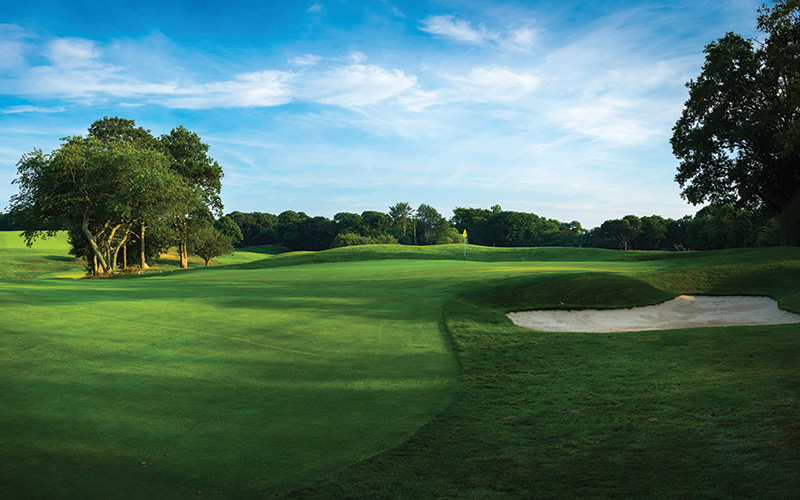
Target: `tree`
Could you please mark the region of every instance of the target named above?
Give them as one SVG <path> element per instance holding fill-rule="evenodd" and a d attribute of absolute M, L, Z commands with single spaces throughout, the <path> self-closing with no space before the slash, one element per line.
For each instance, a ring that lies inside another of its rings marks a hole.
<path fill-rule="evenodd" d="M 641 230 L 636 239 L 636 248 L 642 250 L 656 250 L 662 248 L 666 238 L 668 226 L 672 220 L 656 215 L 647 216 L 641 217 Z"/>
<path fill-rule="evenodd" d="M 444 244 L 452 244 L 463 243 L 464 239 L 461 233 L 455 228 L 451 227 L 447 227 L 438 237 L 435 244 L 439 245 Z"/>
<path fill-rule="evenodd" d="M 89 136 L 93 137 L 106 144 L 113 143 L 127 143 L 139 148 L 164 152 L 163 145 L 153 137 L 150 131 L 141 127 L 137 127 L 134 120 L 107 116 L 92 123 L 89 128 Z M 157 220 L 158 214 L 142 214 L 138 221 L 138 231 L 136 235 L 139 241 L 139 250 L 140 266 L 143 270 L 148 267 L 146 260 L 147 255 L 145 234 L 146 230 L 153 222 Z M 124 264 L 127 265 L 127 255 L 124 260 Z M 154 192 L 152 188 L 149 192 Z"/>
<path fill-rule="evenodd" d="M 351 233 L 361 235 L 366 235 L 365 233 L 366 227 L 360 214 L 347 212 L 340 212 L 334 215 L 333 219 L 338 233 Z"/>
<path fill-rule="evenodd" d="M 366 229 L 370 236 L 385 235 L 391 224 L 392 220 L 390 216 L 384 213 L 376 211 L 364 211 L 361 215 L 362 220 Z"/>
<path fill-rule="evenodd" d="M 447 222 L 434 207 L 426 204 L 421 204 L 416 211 L 417 229 L 420 244 L 432 244 L 436 243 L 441 233 L 450 226 Z"/>
<path fill-rule="evenodd" d="M 416 224 L 413 220 L 414 216 L 414 211 L 408 202 L 399 202 L 394 205 L 390 206 L 388 215 L 392 219 L 396 232 L 396 236 L 398 240 L 404 243 L 410 242 L 415 233 L 410 231 L 412 224 Z"/>
<path fill-rule="evenodd" d="M 637 216 L 629 215 L 622 219 L 606 220 L 600 227 L 601 238 L 609 240 L 613 243 L 613 248 L 628 250 L 628 244 L 638 236 L 641 230 L 641 221 Z"/>
<path fill-rule="evenodd" d="M 150 131 L 141 127 L 136 127 L 134 120 L 126 119 L 118 117 L 109 117 L 107 116 L 92 123 L 88 129 L 89 135 L 105 143 L 115 142 L 132 144 L 145 149 L 153 149 L 163 151 L 161 144 L 153 137 Z"/>
<path fill-rule="evenodd" d="M 759 10 L 758 29 L 767 35 L 760 44 L 731 32 L 705 47 L 706 60 L 698 79 L 688 82 L 689 96 L 682 114 L 674 127 L 671 142 L 674 154 L 680 161 L 676 178 L 682 189 L 682 196 L 694 205 L 706 202 L 725 203 L 732 199 L 740 206 L 762 206 L 781 215 L 781 245 L 789 244 L 791 234 L 788 225 L 791 207 L 797 204 L 800 190 L 800 56 L 797 49 L 800 44 L 800 3 L 796 0 L 777 0 L 771 8 L 764 6 Z"/>
<path fill-rule="evenodd" d="M 207 155 L 209 146 L 201 141 L 199 135 L 180 126 L 160 137 L 160 142 L 170 159 L 170 168 L 182 177 L 196 195 L 193 199 L 193 203 L 184 206 L 182 211 L 173 211 L 174 225 L 178 235 L 178 246 L 180 258 L 180 267 L 185 269 L 188 265 L 188 242 L 190 238 L 190 218 L 200 216 L 204 212 L 208 211 L 217 216 L 221 215 L 223 206 L 220 196 L 221 187 L 222 169 L 217 162 Z"/>
<path fill-rule="evenodd" d="M 453 216 L 450 220 L 451 224 L 457 229 L 461 231 L 467 230 L 471 243 L 482 244 L 491 243 L 486 236 L 487 222 L 495 213 L 491 210 L 476 208 L 468 208 L 458 207 L 453 210 Z"/>
<path fill-rule="evenodd" d="M 222 234 L 230 238 L 232 244 L 240 243 L 243 239 L 242 231 L 233 219 L 227 216 L 223 216 L 214 222 L 214 228 L 218 230 Z"/>
<path fill-rule="evenodd" d="M 277 244 L 281 242 L 277 232 L 278 218 L 276 215 L 258 212 L 246 213 L 236 211 L 227 215 L 240 227 L 243 238 L 240 246 L 255 246 L 269 244 Z"/>
<path fill-rule="evenodd" d="M 192 238 L 188 243 L 188 251 L 193 254 L 201 257 L 204 261 L 207 268 L 211 260 L 216 257 L 234 253 L 234 250 L 231 238 L 215 227 L 210 224 L 204 224 L 192 230 Z"/>
<path fill-rule="evenodd" d="M 510 211 L 499 211 L 487 221 L 488 229 L 486 232 L 487 242 L 497 246 L 508 247 L 528 247 L 539 246 L 541 234 L 540 227 L 540 217 L 535 214 L 522 212 Z"/>
<path fill-rule="evenodd" d="M 89 247 L 81 256 L 98 264 L 93 268 L 106 273 L 115 271 L 118 253 L 124 246 L 137 221 L 166 209 L 170 196 L 178 196 L 187 189 L 181 179 L 169 170 L 167 158 L 158 151 L 140 148 L 130 143 L 113 142 L 105 143 L 91 136 L 67 138 L 58 149 L 47 155 L 38 149 L 23 156 L 18 164 L 18 178 L 12 181 L 20 187 L 19 193 L 12 196 L 10 206 L 13 219 L 23 222 L 25 242 L 30 246 L 36 238 L 55 234 L 54 227 L 67 227 L 76 246 L 81 233 Z"/>
<path fill-rule="evenodd" d="M 695 214 L 694 218 L 689 221 L 686 228 L 686 233 L 689 245 L 693 249 L 704 250 L 753 246 L 756 240 L 756 234 L 753 223 L 753 214 L 746 210 L 735 206 L 731 203 L 719 203 L 704 207 Z"/>

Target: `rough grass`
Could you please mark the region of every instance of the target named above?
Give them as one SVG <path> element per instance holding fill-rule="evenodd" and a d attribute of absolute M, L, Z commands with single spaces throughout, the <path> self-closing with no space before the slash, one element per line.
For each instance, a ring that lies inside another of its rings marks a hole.
<path fill-rule="evenodd" d="M 469 249 L 465 264 L 462 245 L 431 248 L 351 247 L 317 253 L 294 253 L 211 268 L 125 280 L 0 280 L 4 317 L 0 329 L 0 498 L 795 498 L 800 486 L 799 326 L 739 327 L 617 334 L 543 333 L 514 327 L 503 313 L 525 308 L 626 307 L 656 303 L 683 293 L 754 294 L 773 296 L 785 308 L 800 313 L 800 250 L 766 249 L 674 254 L 576 249 Z"/>

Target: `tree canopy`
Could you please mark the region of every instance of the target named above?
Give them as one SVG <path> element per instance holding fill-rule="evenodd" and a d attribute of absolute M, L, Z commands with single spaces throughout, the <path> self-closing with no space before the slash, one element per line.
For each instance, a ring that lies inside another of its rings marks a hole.
<path fill-rule="evenodd" d="M 87 137 L 77 136 L 63 139 L 60 147 L 50 153 L 35 149 L 22 157 L 18 163 L 18 177 L 12 182 L 19 186 L 19 192 L 11 197 L 9 209 L 12 219 L 24 228 L 23 234 L 29 246 L 36 238 L 53 235 L 57 228 L 68 228 L 74 255 L 86 258 L 97 272 L 115 272 L 119 250 L 126 249 L 132 235 L 140 239 L 142 247 L 142 267 L 144 267 L 144 228 L 158 221 L 184 219 L 208 206 L 221 210 L 221 202 L 218 197 L 221 168 L 205 156 L 206 146 L 200 143 L 198 136 L 180 127 L 168 137 L 189 137 L 182 141 L 157 141 L 147 130 L 136 126 L 132 120 L 106 117 L 91 124 Z M 200 154 L 180 156 L 180 149 L 175 150 L 177 156 L 168 148 L 176 143 L 186 143 Z"/>
<path fill-rule="evenodd" d="M 674 127 L 671 142 L 674 154 L 680 161 L 676 180 L 683 189 L 682 196 L 693 204 L 735 202 L 741 206 L 762 206 L 781 215 L 781 244 L 788 244 L 791 234 L 788 225 L 790 210 L 797 206 L 800 189 L 800 29 L 800 0 L 778 0 L 770 7 L 765 5 L 759 10 L 758 27 L 766 36 L 763 41 L 751 40 L 734 33 L 728 33 L 705 48 L 706 59 L 700 75 L 688 83 L 689 96 L 682 114 Z"/>

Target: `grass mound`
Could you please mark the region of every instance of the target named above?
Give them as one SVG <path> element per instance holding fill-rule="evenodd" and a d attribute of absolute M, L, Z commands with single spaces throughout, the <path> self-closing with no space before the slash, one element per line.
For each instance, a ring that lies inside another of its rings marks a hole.
<path fill-rule="evenodd" d="M 464 261 L 463 245 L 451 244 L 419 247 L 398 245 L 370 245 L 343 247 L 317 252 L 290 252 L 268 260 L 257 261 L 243 265 L 241 269 L 250 269 L 322 263 L 404 259 Z M 468 245 L 466 260 L 470 262 L 528 262 L 532 261 L 551 262 L 628 262 L 642 259 L 644 254 L 640 255 L 609 250 L 555 247 L 545 248 L 497 248 Z"/>

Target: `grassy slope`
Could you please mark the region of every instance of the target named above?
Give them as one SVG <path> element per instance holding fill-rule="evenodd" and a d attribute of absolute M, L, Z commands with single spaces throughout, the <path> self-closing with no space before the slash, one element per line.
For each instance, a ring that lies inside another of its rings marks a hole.
<path fill-rule="evenodd" d="M 408 498 L 631 497 L 648 498 L 791 497 L 800 485 L 797 358 L 800 336 L 797 326 L 692 330 L 619 335 L 545 334 L 515 328 L 502 314 L 505 310 L 532 307 L 628 306 L 655 303 L 683 292 L 767 294 L 800 313 L 798 249 L 769 249 L 687 254 L 628 253 L 583 249 L 469 249 L 469 257 L 484 261 L 460 263 L 462 246 L 434 248 L 353 248 L 315 254 L 289 254 L 223 268 L 132 280 L 64 282 L 36 281 L 0 283 L 0 298 L 12 314 L 2 327 L 0 400 L 11 402 L 0 414 L 0 497 L 181 498 L 202 490 L 205 498 L 261 498 L 306 484 L 343 464 L 354 464 L 315 486 L 288 496 L 310 498 Z M 447 404 L 456 372 L 441 321 L 441 311 L 463 373 L 452 404 L 415 434 L 409 434 Z M 141 459 L 155 462 L 153 467 L 139 468 Z"/>
<path fill-rule="evenodd" d="M 537 273 L 524 279 L 514 278 L 465 293 L 446 302 L 444 314 L 464 372 L 453 404 L 406 443 L 343 471 L 313 487 L 293 493 L 292 498 L 758 498 L 796 498 L 800 487 L 800 373 L 800 326 L 740 327 L 615 334 L 543 333 L 514 327 L 503 315 L 506 311 L 529 307 L 624 307 L 658 302 L 677 293 L 760 294 L 774 297 L 786 308 L 800 313 L 800 249 L 779 248 L 661 256 L 631 267 L 599 273 Z"/>
<path fill-rule="evenodd" d="M 80 261 L 69 255 L 67 243 L 66 233 L 59 233 L 56 237 L 35 242 L 32 248 L 27 248 L 18 231 L 0 231 L 0 279 L 40 278 L 51 277 L 79 277 L 84 274 Z"/>

